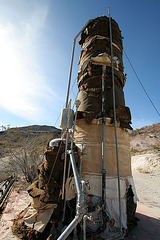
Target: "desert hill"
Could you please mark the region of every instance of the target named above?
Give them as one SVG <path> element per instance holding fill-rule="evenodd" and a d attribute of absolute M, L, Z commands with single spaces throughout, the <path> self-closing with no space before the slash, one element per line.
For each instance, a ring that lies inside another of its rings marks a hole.
<path fill-rule="evenodd" d="M 132 157 L 132 171 L 136 187 L 136 190 L 140 201 L 146 206 L 149 206 L 153 210 L 154 207 L 156 207 L 157 214 L 160 208 L 160 201 L 159 203 L 160 195 L 160 140 L 160 123 L 153 125 L 134 130 L 131 134 L 131 141 L 130 141 Z M 146 210 L 149 211 L 149 209 Z"/>
<path fill-rule="evenodd" d="M 139 129 L 134 130 L 131 132 L 130 143 L 131 147 L 131 151 L 132 153 L 136 152 L 149 151 L 147 150 L 154 151 L 160 151 L 160 123 L 159 123 L 149 126 L 143 127 Z"/>
<path fill-rule="evenodd" d="M 29 132 L 35 135 L 37 135 L 41 133 L 52 133 L 55 137 L 59 136 L 60 133 L 61 135 L 61 130 L 53 126 L 43 125 L 29 125 L 31 126 L 27 126 L 21 127 L 11 128 L 5 131 L 0 131 L 0 136 L 4 136 L 8 134 L 8 133 L 13 134 L 21 133 L 25 133 Z"/>
<path fill-rule="evenodd" d="M 2 150 L 8 146 L 12 145 L 13 148 L 16 147 L 15 144 L 17 142 L 20 144 L 26 140 L 27 139 L 29 140 L 41 138 L 41 145 L 46 144 L 46 141 L 50 140 L 54 138 L 60 137 L 61 133 L 61 130 L 53 126 L 41 125 L 32 125 L 28 126 L 12 128 L 8 129 L 4 131 L 0 131 L 0 155 L 2 151 Z"/>
<path fill-rule="evenodd" d="M 51 139 L 56 138 L 61 136 L 61 130 L 55 127 L 43 125 L 42 126 L 38 125 L 29 126 L 16 128 L 11 128 L 0 132 L 0 180 L 3 180 L 9 176 L 14 174 L 18 177 L 24 175 L 26 179 L 30 179 L 35 177 L 37 173 L 37 167 L 42 160 L 43 153 L 43 149 L 48 143 Z M 31 171 L 33 172 L 32 177 L 27 177 Z"/>

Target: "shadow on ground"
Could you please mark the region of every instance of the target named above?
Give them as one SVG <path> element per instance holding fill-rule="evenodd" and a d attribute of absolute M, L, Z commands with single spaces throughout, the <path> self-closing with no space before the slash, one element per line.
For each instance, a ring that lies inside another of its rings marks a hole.
<path fill-rule="evenodd" d="M 140 213 L 136 213 L 136 217 L 140 220 L 137 225 L 128 235 L 125 239 L 126 240 L 159 240 L 160 238 L 160 217 L 159 219 L 151 217 L 148 216 Z"/>

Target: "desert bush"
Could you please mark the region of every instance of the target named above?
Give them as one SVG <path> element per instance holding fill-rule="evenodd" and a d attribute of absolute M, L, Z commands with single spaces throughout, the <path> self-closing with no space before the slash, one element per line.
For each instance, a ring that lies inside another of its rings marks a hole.
<path fill-rule="evenodd" d="M 160 146 L 159 145 L 151 144 L 150 147 L 155 150 L 158 151 L 160 151 Z"/>
<path fill-rule="evenodd" d="M 151 172 L 146 169 L 142 169 L 141 167 L 138 167 L 135 169 L 141 173 L 147 174 Z"/>
<path fill-rule="evenodd" d="M 31 130 L 24 132 L 19 131 L 19 129 L 10 129 L 4 132 L 6 133 L 3 136 L 3 140 L 1 136 L 1 149 L 3 149 L 2 153 L 3 157 L 6 156 L 8 157 L 9 165 L 11 170 L 15 172 L 17 176 L 22 173 L 24 176 L 27 182 L 32 183 L 37 174 L 37 169 L 38 165 L 42 162 L 43 158 L 43 148 L 47 143 L 47 142 L 53 138 L 53 134 L 40 133 L 39 131 L 37 135 L 36 136 L 35 131 L 35 129 L 33 134 L 32 130 Z"/>
<path fill-rule="evenodd" d="M 132 147 L 130 152 L 131 152 L 132 155 L 134 155 L 138 153 L 140 153 L 140 151 L 139 150 Z"/>

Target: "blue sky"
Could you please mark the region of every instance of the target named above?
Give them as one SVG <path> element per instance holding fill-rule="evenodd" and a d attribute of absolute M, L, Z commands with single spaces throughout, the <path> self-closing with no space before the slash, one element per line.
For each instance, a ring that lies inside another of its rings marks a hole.
<path fill-rule="evenodd" d="M 160 111 L 160 96 L 159 92 L 160 86 L 159 76 L 160 62 L 159 58 L 160 52 L 160 0 L 133 0 L 83 0 L 79 1 L 73 0 L 0 0 L 0 108 L 0 125 L 23 126 L 37 124 L 55 125 L 59 128 L 59 114 L 65 102 L 69 71 L 73 39 L 88 20 L 100 16 L 104 14 L 108 16 L 108 7 L 110 7 L 112 17 L 117 21 L 122 32 L 124 49 L 133 65 L 146 90 L 159 111 Z M 123 56 L 125 70 L 127 74 L 127 81 L 124 89 L 125 95 L 126 106 L 130 107 L 132 115 L 132 123 L 133 129 L 160 122 L 160 118 L 145 95 L 125 56 Z M 76 47 L 71 86 L 73 86 L 70 96 L 73 102 L 77 93 L 76 79 L 78 68 L 78 60 L 80 53 L 80 48 L 77 42 Z"/>

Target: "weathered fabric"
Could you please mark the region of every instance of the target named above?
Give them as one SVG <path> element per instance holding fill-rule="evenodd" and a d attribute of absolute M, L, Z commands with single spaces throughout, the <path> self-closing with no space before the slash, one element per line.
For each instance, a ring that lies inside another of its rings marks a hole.
<path fill-rule="evenodd" d="M 37 221 L 35 222 L 34 229 L 39 232 L 42 233 L 44 230 L 46 226 L 49 221 L 52 214 L 54 210 L 57 206 L 56 204 L 47 204 L 44 206 L 38 211 L 38 210 L 31 205 L 26 213 L 23 218 L 25 225 L 26 225 L 31 228 L 33 227 L 33 224 L 35 220 L 37 213 L 38 213 Z"/>
<path fill-rule="evenodd" d="M 97 174 L 101 173 L 102 169 L 102 120 L 94 119 L 90 125 L 86 123 L 84 119 L 78 119 L 76 124 L 75 133 L 75 138 L 84 138 L 84 145 L 85 147 L 83 153 L 84 153 L 83 157 L 82 166 L 82 173 L 93 173 Z M 127 130 L 123 129 L 117 124 L 117 133 L 118 145 L 119 167 L 119 172 L 120 176 L 132 176 L 131 167 L 130 144 L 130 138 L 129 134 Z M 117 176 L 117 163 L 116 154 L 115 135 L 114 124 L 109 123 L 110 119 L 106 119 L 106 127 L 105 131 L 106 133 L 106 142 L 105 146 L 106 152 L 105 161 L 106 171 L 108 176 Z M 79 143 L 78 139 L 75 143 Z"/>
<path fill-rule="evenodd" d="M 108 37 L 110 36 L 109 27 L 109 18 L 105 16 L 101 17 L 99 17 L 95 18 L 92 22 L 91 21 L 83 32 L 82 32 L 80 41 L 79 42 L 80 45 L 82 46 L 83 43 L 88 41 L 88 39 L 86 38 L 93 36 L 98 35 L 106 37 Z M 122 39 L 121 32 L 119 29 L 118 25 L 114 19 L 112 19 L 112 34 L 113 42 L 119 46 L 122 50 Z"/>
<path fill-rule="evenodd" d="M 89 88 L 85 90 L 81 90 L 78 95 L 78 98 L 81 102 L 80 107 L 79 105 L 78 111 L 87 112 L 94 112 L 95 114 L 99 114 L 102 110 L 102 100 L 101 89 L 95 88 Z M 115 86 L 115 101 L 116 107 L 119 106 L 125 106 L 124 95 L 123 90 Z M 106 103 L 105 107 L 106 115 L 108 114 L 109 110 L 113 108 L 113 101 L 112 88 L 106 88 Z M 101 117 L 101 114 L 100 115 Z"/>

